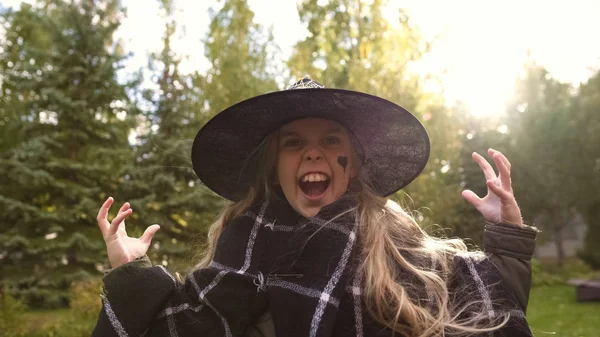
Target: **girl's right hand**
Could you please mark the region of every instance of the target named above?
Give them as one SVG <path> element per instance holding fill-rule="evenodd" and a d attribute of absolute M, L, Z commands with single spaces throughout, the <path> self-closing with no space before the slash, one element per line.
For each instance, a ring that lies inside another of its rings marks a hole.
<path fill-rule="evenodd" d="M 129 237 L 126 232 L 124 220 L 132 213 L 129 203 L 125 203 L 120 209 L 116 217 L 110 223 L 107 218 L 109 210 L 114 201 L 110 196 L 104 203 L 100 209 L 97 217 L 98 225 L 102 233 L 107 249 L 109 260 L 112 268 L 115 268 L 145 255 L 149 247 L 155 233 L 159 230 L 160 226 L 156 225 L 149 226 L 144 233 L 139 239 Z"/>

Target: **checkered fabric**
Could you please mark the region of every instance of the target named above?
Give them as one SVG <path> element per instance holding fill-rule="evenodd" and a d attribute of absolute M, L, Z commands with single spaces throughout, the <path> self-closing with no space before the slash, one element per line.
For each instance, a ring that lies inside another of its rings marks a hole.
<path fill-rule="evenodd" d="M 277 336 L 309 336 L 314 337 L 337 336 L 392 336 L 392 332 L 370 318 L 362 300 L 363 276 L 357 268 L 359 247 L 353 202 L 343 199 L 322 209 L 318 216 L 308 221 L 287 206 L 277 201 L 275 206 L 266 202 L 251 208 L 242 216 L 231 221 L 220 236 L 214 261 L 208 268 L 194 270 L 181 284 L 161 266 L 128 269 L 125 277 L 105 282 L 102 311 L 92 336 L 165 336 L 176 337 L 199 336 L 244 336 L 247 329 L 267 310 L 271 311 Z M 494 332 L 493 336 L 531 336 L 522 311 L 502 285 L 502 280 L 488 259 L 466 255 L 455 257 L 455 272 L 449 283 L 450 289 L 464 289 L 456 297 L 456 305 L 467 305 L 469 300 L 478 300 L 473 310 L 486 312 L 490 318 L 498 318 L 511 311 L 511 318 L 506 327 Z M 428 295 L 410 274 L 399 269 L 399 281 L 407 284 L 406 288 L 414 301 L 428 305 Z"/>

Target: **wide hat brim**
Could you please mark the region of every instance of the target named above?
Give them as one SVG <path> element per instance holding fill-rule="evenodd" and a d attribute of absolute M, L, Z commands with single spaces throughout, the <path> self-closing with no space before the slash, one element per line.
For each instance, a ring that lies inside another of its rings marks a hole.
<path fill-rule="evenodd" d="M 256 177 L 251 155 L 254 151 L 269 134 L 283 125 L 295 120 L 312 117 L 329 119 L 338 122 L 349 130 L 358 141 L 363 158 L 362 167 L 368 173 L 372 189 L 381 196 L 387 196 L 403 188 L 420 174 L 426 165 L 430 154 L 430 142 L 427 132 L 419 120 L 412 114 L 397 104 L 376 96 L 348 90 L 320 88 L 310 89 L 284 90 L 254 97 L 233 105 L 216 115 L 198 132 L 192 147 L 192 162 L 194 171 L 205 185 L 219 195 L 229 200 L 236 201 L 244 197 Z"/>

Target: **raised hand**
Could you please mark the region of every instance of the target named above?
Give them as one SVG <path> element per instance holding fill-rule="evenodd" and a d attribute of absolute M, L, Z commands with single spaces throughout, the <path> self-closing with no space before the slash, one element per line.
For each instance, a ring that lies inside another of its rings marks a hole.
<path fill-rule="evenodd" d="M 146 254 L 154 235 L 160 227 L 159 225 L 153 225 L 148 227 L 140 238 L 132 238 L 127 235 L 124 221 L 133 211 L 128 203 L 123 204 L 115 218 L 110 223 L 107 218 L 109 210 L 114 201 L 110 196 L 104 203 L 100 209 L 97 217 L 98 225 L 102 233 L 107 249 L 110 265 L 114 268 L 131 261 Z"/>
<path fill-rule="evenodd" d="M 522 226 L 523 224 L 521 213 L 514 196 L 511 183 L 510 172 L 511 165 L 507 158 L 500 152 L 489 148 L 488 153 L 494 161 L 499 173 L 497 177 L 494 170 L 487 160 L 480 155 L 474 152 L 472 156 L 474 160 L 478 163 L 485 176 L 488 190 L 486 196 L 482 198 L 478 197 L 475 193 L 470 190 L 466 190 L 462 192 L 462 196 L 473 205 L 483 215 L 486 220 L 496 223 L 509 223 Z"/>

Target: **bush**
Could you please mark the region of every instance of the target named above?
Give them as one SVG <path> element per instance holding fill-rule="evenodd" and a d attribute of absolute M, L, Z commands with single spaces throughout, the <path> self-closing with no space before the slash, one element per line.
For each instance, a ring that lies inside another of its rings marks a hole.
<path fill-rule="evenodd" d="M 597 243 L 591 244 L 586 243 L 585 247 L 578 251 L 578 255 L 581 259 L 587 263 L 593 268 L 600 271 L 600 249 L 597 248 Z"/>
<path fill-rule="evenodd" d="M 543 263 L 536 259 L 532 259 L 532 286 L 545 286 L 564 285 L 569 279 L 589 279 L 599 277 L 599 273 L 594 271 L 583 261 L 576 259 L 565 261 L 562 267 L 555 263 Z"/>
<path fill-rule="evenodd" d="M 68 307 L 68 291 L 62 291 L 55 289 L 49 289 L 34 287 L 23 289 L 19 289 L 18 294 L 19 298 L 30 310 L 59 309 Z"/>
<path fill-rule="evenodd" d="M 74 282 L 70 289 L 70 305 L 69 314 L 65 316 L 61 319 L 48 325 L 45 329 L 44 333 L 38 335 L 35 337 L 52 337 L 56 336 L 73 337 L 89 337 L 95 325 L 95 324 L 102 305 L 100 296 L 102 289 L 100 279 L 91 279 L 86 281 Z"/>
<path fill-rule="evenodd" d="M 101 301 L 100 296 L 102 289 L 100 279 L 89 279 L 84 281 L 72 282 L 69 292 L 69 309 L 45 311 L 26 311 L 26 305 L 12 296 L 9 292 L 4 291 L 5 296 L 0 296 L 0 336 L 5 337 L 87 337 L 91 335 L 101 308 Z"/>
<path fill-rule="evenodd" d="M 600 226 L 599 222 L 600 216 L 600 199 L 587 206 L 587 209 L 583 212 L 584 218 L 588 226 L 584 240 L 584 245 L 578 252 L 578 256 L 593 268 L 600 271 L 600 249 L 598 249 L 598 242 L 600 239 Z"/>
<path fill-rule="evenodd" d="M 24 327 L 23 313 L 25 312 L 26 306 L 12 295 L 6 286 L 0 289 L 0 332 L 3 337 L 18 337 L 27 336 Z"/>

